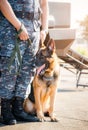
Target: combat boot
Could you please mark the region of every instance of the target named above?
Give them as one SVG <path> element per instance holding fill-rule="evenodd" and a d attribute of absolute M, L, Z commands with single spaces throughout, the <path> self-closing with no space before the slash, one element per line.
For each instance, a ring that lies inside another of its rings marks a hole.
<path fill-rule="evenodd" d="M 16 119 L 16 120 L 21 121 L 33 122 L 37 122 L 40 120 L 38 118 L 25 112 L 23 108 L 23 105 L 24 99 L 20 97 L 16 97 L 14 101 L 13 108 L 13 113 Z"/>
<path fill-rule="evenodd" d="M 3 119 L 3 123 L 7 125 L 15 125 L 17 123 L 15 118 L 12 113 L 11 108 L 11 100 L 5 99 L 1 99 L 1 115 Z"/>

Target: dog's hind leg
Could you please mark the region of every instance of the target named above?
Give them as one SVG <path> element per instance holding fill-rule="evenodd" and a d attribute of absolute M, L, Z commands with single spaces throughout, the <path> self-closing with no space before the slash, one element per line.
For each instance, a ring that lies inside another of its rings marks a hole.
<path fill-rule="evenodd" d="M 31 114 L 35 112 L 35 104 L 30 101 L 28 97 L 27 100 L 26 98 L 23 104 L 24 109 L 27 113 L 31 113 Z"/>

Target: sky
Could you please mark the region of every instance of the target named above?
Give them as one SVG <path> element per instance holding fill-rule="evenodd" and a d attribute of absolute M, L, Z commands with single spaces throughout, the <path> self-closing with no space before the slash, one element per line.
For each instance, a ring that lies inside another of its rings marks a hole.
<path fill-rule="evenodd" d="M 70 0 L 71 2 L 71 23 L 74 24 L 75 24 L 77 20 L 83 20 L 83 19 L 87 14 L 88 16 L 88 0 Z"/>
<path fill-rule="evenodd" d="M 71 4 L 71 25 L 74 26 L 75 26 L 77 20 L 80 20 L 84 18 L 86 14 L 87 16 L 88 14 L 88 0 L 50 0 L 48 1 L 52 1 L 65 2 L 70 2 Z"/>

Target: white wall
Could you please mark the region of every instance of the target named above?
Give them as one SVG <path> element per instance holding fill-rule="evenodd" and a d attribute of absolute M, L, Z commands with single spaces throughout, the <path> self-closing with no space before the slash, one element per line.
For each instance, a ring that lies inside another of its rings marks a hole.
<path fill-rule="evenodd" d="M 52 1 L 65 2 L 71 2 L 71 25 L 74 26 L 75 26 L 77 20 L 82 19 L 87 13 L 88 15 L 88 0 L 49 0 L 47 1 Z"/>
<path fill-rule="evenodd" d="M 55 1 L 62 2 L 70 2 L 72 0 L 49 0 L 47 1 L 52 1 L 57 2 Z"/>

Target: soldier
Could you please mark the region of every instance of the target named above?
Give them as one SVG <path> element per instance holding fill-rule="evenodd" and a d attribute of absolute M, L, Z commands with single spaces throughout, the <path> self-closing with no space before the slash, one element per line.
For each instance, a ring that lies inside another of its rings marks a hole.
<path fill-rule="evenodd" d="M 38 50 L 39 46 L 39 42 L 41 38 L 42 43 L 43 42 L 46 36 L 46 34 L 48 30 L 48 1 L 46 0 L 14 0 L 0 0 L 0 10 L 1 8 L 0 17 L 0 88 L 1 108 L 1 113 L 3 118 L 4 124 L 11 125 L 16 124 L 18 119 L 19 120 L 32 122 L 30 121 L 38 121 L 37 117 L 32 116 L 27 114 L 23 109 L 23 103 L 26 95 L 26 91 L 28 86 L 32 82 L 35 71 L 35 66 L 36 54 Z M 20 40 L 17 44 L 19 44 L 20 51 L 22 60 L 21 69 L 19 75 L 16 75 L 16 72 L 19 71 L 19 64 L 17 56 L 12 63 L 10 71 L 8 69 L 8 65 L 11 59 L 11 55 L 13 52 L 14 47 L 17 41 L 16 36 L 17 33 Z M 31 41 L 31 43 L 28 47 L 28 39 L 32 40 Z M 42 29 L 40 32 L 40 27 L 42 24 Z"/>

